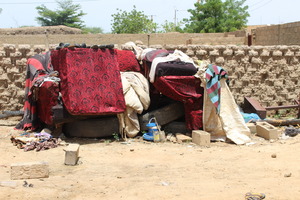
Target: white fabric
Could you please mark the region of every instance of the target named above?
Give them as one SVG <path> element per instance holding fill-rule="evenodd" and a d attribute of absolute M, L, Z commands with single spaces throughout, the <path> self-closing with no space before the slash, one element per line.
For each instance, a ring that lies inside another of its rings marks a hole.
<path fill-rule="evenodd" d="M 119 123 L 120 127 L 120 131 L 123 137 L 127 136 L 130 137 L 135 137 L 140 130 L 140 125 L 139 125 L 137 113 L 142 114 L 143 110 L 147 110 L 150 104 L 149 85 L 147 80 L 141 73 L 135 72 L 121 72 L 121 76 L 126 106 L 126 110 L 123 114 L 118 114 Z"/>
<path fill-rule="evenodd" d="M 246 124 L 232 95 L 229 89 L 225 79 L 221 79 L 220 83 L 221 85 L 221 97 L 220 118 L 225 132 L 227 137 L 229 139 L 237 144 L 244 144 L 251 141 L 251 139 L 247 136 L 250 136 L 250 130 L 246 125 Z"/>
<path fill-rule="evenodd" d="M 204 95 L 203 118 L 203 129 L 211 134 L 212 138 L 215 140 L 222 140 L 226 137 L 232 141 L 237 144 L 244 144 L 250 142 L 251 139 L 248 137 L 250 134 L 250 130 L 246 125 L 237 105 L 236 104 L 234 99 L 226 83 L 226 79 L 221 79 L 220 83 L 221 81 L 220 113 L 221 114 L 217 115 L 216 109 L 207 95 L 206 91 L 204 91 Z"/>
<path fill-rule="evenodd" d="M 137 59 L 140 60 L 141 60 L 141 57 L 143 50 L 142 48 L 138 46 L 133 42 L 129 42 L 125 43 L 125 44 L 121 46 L 121 49 L 125 50 L 129 50 L 133 51 L 136 56 Z"/>
<path fill-rule="evenodd" d="M 166 62 L 178 60 L 188 63 L 192 63 L 195 67 L 197 67 L 194 63 L 192 58 L 191 58 L 185 54 L 181 51 L 179 50 L 175 50 L 174 53 L 167 55 L 169 56 L 162 57 L 158 57 L 154 58 L 153 63 L 152 61 L 151 68 L 149 74 L 149 78 L 151 83 L 153 83 L 155 80 L 155 73 L 157 65 L 161 62 Z"/>

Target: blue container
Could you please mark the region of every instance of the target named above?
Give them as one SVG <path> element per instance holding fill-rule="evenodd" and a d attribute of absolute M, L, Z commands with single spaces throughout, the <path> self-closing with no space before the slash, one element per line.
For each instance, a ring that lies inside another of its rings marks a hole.
<path fill-rule="evenodd" d="M 153 133 L 156 131 L 158 131 L 158 129 L 156 125 L 156 123 L 149 123 L 146 125 L 148 128 L 148 135 L 153 136 Z"/>

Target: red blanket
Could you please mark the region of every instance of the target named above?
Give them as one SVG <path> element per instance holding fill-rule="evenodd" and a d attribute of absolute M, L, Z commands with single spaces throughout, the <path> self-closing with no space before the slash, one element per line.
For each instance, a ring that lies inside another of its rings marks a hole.
<path fill-rule="evenodd" d="M 96 49 L 82 48 L 72 49 L 64 48 L 64 49 L 53 51 L 51 55 L 52 62 L 54 69 L 58 71 L 61 79 L 60 88 L 64 104 L 69 113 L 75 115 L 90 115 L 111 114 L 124 112 L 126 108 L 118 65 L 116 51 L 113 49 Z"/>
<path fill-rule="evenodd" d="M 126 50 L 117 50 L 116 48 L 117 58 L 117 59 L 119 66 L 120 71 L 124 72 L 129 71 L 140 72 L 141 70 L 140 64 L 138 62 L 136 58 L 136 57 L 132 51 Z"/>
<path fill-rule="evenodd" d="M 202 129 L 203 125 L 202 119 L 203 107 L 203 89 L 200 85 L 200 79 L 198 79 L 193 76 L 164 76 L 156 78 L 153 84 L 157 90 L 166 96 L 170 98 L 184 103 L 186 127 L 190 130 L 197 130 Z"/>
<path fill-rule="evenodd" d="M 25 129 L 23 130 L 29 129 L 34 130 L 39 128 L 41 122 L 44 122 L 48 124 L 52 124 L 51 106 L 55 106 L 57 102 L 58 92 L 57 90 L 58 86 L 56 83 L 48 83 L 43 85 L 40 89 L 39 85 L 43 80 L 43 78 L 47 76 L 53 72 L 53 69 L 51 63 L 50 56 L 51 52 L 48 52 L 44 54 L 37 54 L 28 59 L 27 64 L 27 69 L 25 87 L 25 91 L 24 114 L 23 119 L 16 125 L 15 129 Z M 44 95 L 40 100 L 39 90 L 43 93 L 48 90 L 51 86 L 51 92 L 51 99 L 47 99 L 48 101 L 43 104 L 40 110 L 39 106 L 41 101 L 45 100 Z"/>

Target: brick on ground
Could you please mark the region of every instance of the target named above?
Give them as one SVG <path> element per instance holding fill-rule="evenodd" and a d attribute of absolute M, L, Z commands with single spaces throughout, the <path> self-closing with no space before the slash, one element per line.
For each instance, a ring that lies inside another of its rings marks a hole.
<path fill-rule="evenodd" d="M 257 136 L 263 137 L 264 138 L 268 140 L 272 140 L 273 138 L 273 140 L 278 139 L 280 131 L 279 129 L 270 124 L 266 122 L 257 122 L 256 127 Z"/>
<path fill-rule="evenodd" d="M 11 164 L 11 178 L 12 180 L 27 179 L 49 178 L 49 165 L 47 162 L 41 161 L 37 161 L 39 162 L 18 163 Z"/>
<path fill-rule="evenodd" d="M 210 147 L 210 143 L 211 137 L 210 133 L 209 133 L 205 131 L 199 130 L 193 130 L 192 133 L 192 142 L 200 146 L 209 147 Z"/>
<path fill-rule="evenodd" d="M 78 144 L 69 144 L 65 150 L 65 165 L 76 165 L 78 161 L 79 157 L 79 149 L 80 145 Z"/>

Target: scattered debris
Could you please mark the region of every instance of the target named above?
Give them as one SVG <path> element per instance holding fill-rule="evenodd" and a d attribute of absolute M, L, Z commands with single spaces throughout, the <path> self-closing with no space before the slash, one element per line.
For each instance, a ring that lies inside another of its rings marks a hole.
<path fill-rule="evenodd" d="M 294 126 L 290 126 L 285 128 L 284 133 L 286 136 L 293 137 L 299 134 L 300 133 L 300 129 L 298 128 L 292 127 Z"/>
<path fill-rule="evenodd" d="M 9 187 L 13 188 L 17 187 L 17 182 L 13 181 L 0 181 L 0 186 L 3 187 Z"/>
<path fill-rule="evenodd" d="M 48 134 L 46 129 L 44 129 L 44 130 L 38 133 L 25 132 L 16 137 L 12 135 L 10 139 L 14 146 L 17 146 L 17 148 L 22 149 L 25 151 L 30 151 L 35 149 L 37 151 L 46 150 L 52 148 L 56 148 L 59 144 L 61 140 L 57 138 L 53 138 L 49 132 Z"/>
<path fill-rule="evenodd" d="M 191 142 L 192 140 L 192 138 L 183 134 L 179 133 L 176 133 L 176 138 L 178 143 L 182 143 Z"/>
<path fill-rule="evenodd" d="M 23 187 L 33 187 L 33 184 L 30 183 L 29 185 L 27 181 L 24 181 Z"/>
<path fill-rule="evenodd" d="M 254 193 L 248 192 L 247 194 L 246 192 L 245 199 L 246 200 L 261 200 L 265 198 L 265 194 L 261 193 Z"/>
<path fill-rule="evenodd" d="M 283 177 L 291 177 L 292 175 L 292 173 L 288 173 L 283 175 L 285 176 Z"/>

